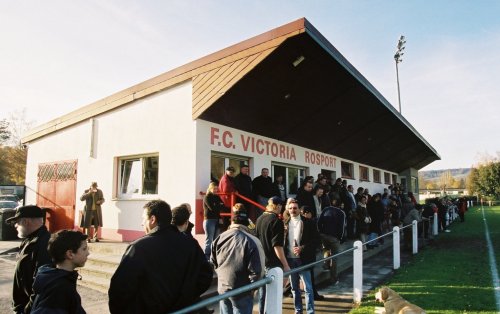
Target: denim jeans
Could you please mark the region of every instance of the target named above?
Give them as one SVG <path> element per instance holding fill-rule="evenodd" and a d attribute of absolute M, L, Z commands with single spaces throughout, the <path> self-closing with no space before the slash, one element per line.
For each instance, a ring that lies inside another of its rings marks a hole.
<path fill-rule="evenodd" d="M 311 273 L 309 269 L 296 273 L 290 274 L 290 279 L 292 291 L 294 301 L 295 313 L 302 313 L 303 311 L 299 278 L 304 282 L 305 291 L 306 313 L 310 314 L 314 313 L 314 297 L 312 284 L 311 279 Z M 287 258 L 288 263 L 291 269 L 296 268 L 302 266 L 302 262 L 300 258 Z"/>
<path fill-rule="evenodd" d="M 253 295 L 246 295 L 241 297 L 236 298 L 232 297 L 233 298 L 225 299 L 220 301 L 220 314 L 252 314 L 253 306 Z"/>
<path fill-rule="evenodd" d="M 259 310 L 259 314 L 265 314 L 265 310 L 266 292 L 266 285 L 262 286 L 261 286 L 258 291 L 259 293 L 259 301 L 258 306 Z M 268 272 L 270 268 L 265 267 L 265 273 L 264 277 L 267 276 Z"/>
<path fill-rule="evenodd" d="M 203 228 L 205 232 L 206 236 L 205 243 L 205 247 L 204 252 L 207 259 L 208 260 L 210 260 L 211 252 L 211 247 L 213 240 L 217 237 L 218 233 L 218 219 L 207 219 L 203 221 Z"/>

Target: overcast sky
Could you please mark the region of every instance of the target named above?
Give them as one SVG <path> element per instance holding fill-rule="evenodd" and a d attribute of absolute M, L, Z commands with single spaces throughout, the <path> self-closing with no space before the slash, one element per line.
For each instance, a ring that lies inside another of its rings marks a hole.
<path fill-rule="evenodd" d="M 500 1 L 417 0 L 413 1 L 304 1 L 205 1 L 201 0 L 157 1 L 138 0 L 96 1 L 61 0 L 31 1 L 0 0 L 0 120 L 25 109 L 29 120 L 41 124 L 152 77 L 221 49 L 300 18 L 305 17 L 398 109 L 394 51 L 399 35 L 405 35 L 407 40 L 405 54 L 399 68 L 403 115 L 437 151 L 443 159 L 427 166 L 424 170 L 469 167 L 478 161 L 481 154 L 496 155 L 500 148 Z"/>

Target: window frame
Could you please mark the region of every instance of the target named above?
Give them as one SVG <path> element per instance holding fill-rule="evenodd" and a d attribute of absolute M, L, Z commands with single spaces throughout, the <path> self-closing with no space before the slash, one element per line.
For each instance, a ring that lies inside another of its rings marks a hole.
<path fill-rule="evenodd" d="M 376 169 L 373 169 L 373 181 L 376 183 L 382 183 L 381 176 L 381 171 Z"/>
<path fill-rule="evenodd" d="M 389 184 L 390 186 L 391 182 L 391 174 L 387 172 L 384 172 L 384 182 L 385 184 Z"/>
<path fill-rule="evenodd" d="M 345 179 L 355 179 L 354 174 L 354 164 L 349 162 L 343 161 L 341 161 L 341 177 Z M 344 165 L 347 165 L 349 169 L 349 173 L 347 175 L 345 172 Z"/>
<path fill-rule="evenodd" d="M 134 200 L 139 199 L 153 199 L 158 198 L 159 176 L 159 153 L 152 153 L 150 154 L 146 154 L 127 156 L 121 156 L 116 158 L 117 162 L 117 184 L 116 195 L 117 199 L 125 200 L 130 199 Z M 129 169 L 127 185 L 130 185 L 130 177 L 134 172 L 133 183 L 138 184 L 137 192 L 124 192 L 124 179 L 125 171 L 124 167 L 126 162 L 131 162 L 133 166 Z M 144 186 L 149 183 L 153 184 L 154 193 L 147 193 L 148 189 Z M 136 170 L 133 165 L 135 163 L 141 166 L 140 175 L 138 175 Z"/>
<path fill-rule="evenodd" d="M 366 182 L 370 182 L 369 169 L 369 168 L 365 166 L 359 165 L 359 181 Z"/>

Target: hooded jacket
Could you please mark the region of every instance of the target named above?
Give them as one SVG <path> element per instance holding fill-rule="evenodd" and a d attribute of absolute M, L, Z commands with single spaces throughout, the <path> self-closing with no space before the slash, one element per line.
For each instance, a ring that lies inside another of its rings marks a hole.
<path fill-rule="evenodd" d="M 52 313 L 57 314 L 61 313 L 76 314 L 82 314 L 86 313 L 81 305 L 81 299 L 76 289 L 76 281 L 79 274 L 75 271 L 67 271 L 62 269 L 54 268 L 49 265 L 43 265 L 39 270 L 33 285 L 33 290 L 35 297 L 31 313 L 38 314 Z"/>

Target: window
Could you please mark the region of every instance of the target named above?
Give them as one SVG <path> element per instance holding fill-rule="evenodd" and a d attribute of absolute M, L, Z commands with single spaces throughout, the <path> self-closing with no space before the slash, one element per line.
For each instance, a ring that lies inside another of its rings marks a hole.
<path fill-rule="evenodd" d="M 373 169 L 373 181 L 377 183 L 381 183 L 381 172 L 378 170 Z"/>
<path fill-rule="evenodd" d="M 360 181 L 369 181 L 369 167 L 359 166 L 360 176 Z"/>
<path fill-rule="evenodd" d="M 391 178 L 390 173 L 384 172 L 384 183 L 387 184 L 391 184 Z"/>
<path fill-rule="evenodd" d="M 411 178 L 411 187 L 412 191 L 414 194 L 418 194 L 419 190 L 418 187 L 418 178 L 413 176 Z"/>
<path fill-rule="evenodd" d="M 245 163 L 248 165 L 250 165 L 248 157 L 243 157 L 223 154 L 221 153 L 212 152 L 211 159 L 211 176 L 210 180 L 214 182 L 219 182 L 220 178 L 225 174 L 225 169 L 230 166 L 234 167 L 236 176 L 239 172 L 241 163 Z"/>
<path fill-rule="evenodd" d="M 136 157 L 119 158 L 120 169 L 119 188 L 119 196 L 126 198 L 131 198 L 140 197 L 144 195 L 153 195 L 158 194 L 158 180 L 159 158 L 158 156 L 140 156 Z"/>
<path fill-rule="evenodd" d="M 397 181 L 397 175 L 393 174 L 392 177 L 392 184 L 395 185 L 396 185 Z"/>
<path fill-rule="evenodd" d="M 283 177 L 283 183 L 285 187 L 285 193 L 286 197 L 295 197 L 297 193 L 298 189 L 302 184 L 305 177 L 305 168 L 299 168 L 295 166 L 291 166 L 282 164 L 275 164 L 273 163 L 272 167 L 272 171 L 273 183 L 278 175 L 280 175 Z"/>
<path fill-rule="evenodd" d="M 342 178 L 354 179 L 353 166 L 353 164 L 351 163 L 341 161 L 341 172 Z"/>

